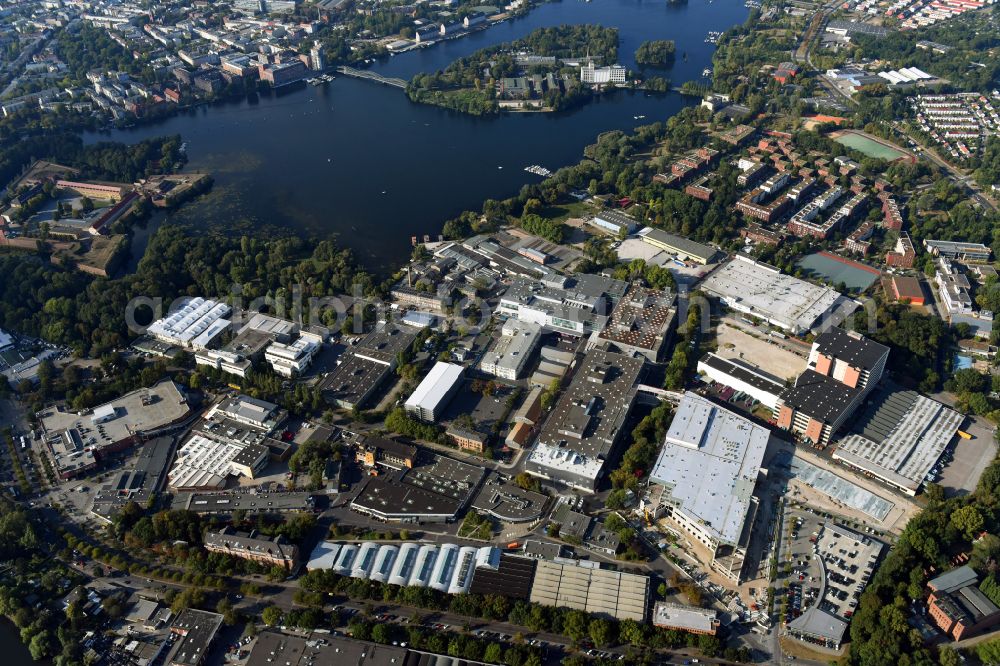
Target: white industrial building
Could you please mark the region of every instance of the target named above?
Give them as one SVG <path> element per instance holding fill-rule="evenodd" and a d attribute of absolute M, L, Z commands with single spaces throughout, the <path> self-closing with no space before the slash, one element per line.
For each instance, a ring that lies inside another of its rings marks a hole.
<path fill-rule="evenodd" d="M 500 563 L 500 549 L 494 546 L 472 547 L 447 543 L 439 546 L 414 542 L 407 542 L 397 545 L 382 544 L 367 542 L 361 545 L 319 542 L 306 565 L 308 570 L 329 569 L 340 575 L 403 586 L 427 587 L 451 594 L 461 594 L 469 591 L 475 571 L 484 568 L 496 571 Z"/>
<path fill-rule="evenodd" d="M 541 338 L 541 327 L 534 323 L 510 319 L 503 324 L 501 336 L 484 355 L 479 368 L 485 373 L 509 380 L 516 380 L 523 376 L 528 361 L 537 347 Z"/>
<path fill-rule="evenodd" d="M 254 478 L 268 464 L 269 454 L 267 447 L 259 444 L 245 444 L 222 437 L 217 438 L 201 433 L 194 433 L 178 451 L 176 459 L 168 474 L 170 489 L 224 489 L 228 476 L 243 476 Z"/>
<path fill-rule="evenodd" d="M 285 377 L 299 376 L 305 372 L 322 346 L 322 337 L 315 334 L 302 332 L 294 342 L 288 343 L 275 342 L 268 346 L 265 352 L 265 359 L 276 373 Z"/>
<path fill-rule="evenodd" d="M 435 422 L 460 387 L 464 368 L 459 365 L 438 361 L 428 374 L 405 403 L 406 412 L 417 418 L 427 422 Z"/>
<path fill-rule="evenodd" d="M 166 343 L 194 350 L 207 348 L 231 323 L 226 317 L 232 312 L 229 305 L 200 297 L 194 297 L 185 300 L 180 307 L 171 312 L 168 316 L 155 321 L 147 328 L 147 334 Z"/>
<path fill-rule="evenodd" d="M 713 554 L 712 568 L 739 583 L 758 500 L 754 494 L 770 435 L 768 430 L 691 392 L 686 392 L 678 407 L 649 479 L 665 488 L 660 498 L 666 516 Z"/>
<path fill-rule="evenodd" d="M 575 609 L 620 620 L 630 619 L 639 622 L 645 622 L 649 596 L 649 576 L 599 568 L 599 563 L 584 561 L 576 562 L 539 560 L 531 588 L 529 600 L 534 603 L 550 606 Z"/>
<path fill-rule="evenodd" d="M 546 329 L 577 336 L 581 336 L 604 329 L 614 305 L 625 295 L 628 286 L 626 282 L 598 275 L 580 274 L 572 277 L 555 276 L 539 281 L 517 278 L 501 297 L 497 312 L 501 317 L 514 318 L 520 321 L 534 323 Z"/>

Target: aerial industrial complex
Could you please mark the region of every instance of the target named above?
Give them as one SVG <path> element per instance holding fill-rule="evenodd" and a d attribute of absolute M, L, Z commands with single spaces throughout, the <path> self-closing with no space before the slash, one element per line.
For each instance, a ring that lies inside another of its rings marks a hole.
<path fill-rule="evenodd" d="M 650 475 L 651 481 L 664 487 L 660 499 L 664 514 L 711 552 L 713 568 L 730 578 L 740 582 L 751 528 L 754 523 L 758 502 L 755 493 L 770 435 L 769 431 L 692 393 L 687 393 L 679 404 L 656 463 Z"/>

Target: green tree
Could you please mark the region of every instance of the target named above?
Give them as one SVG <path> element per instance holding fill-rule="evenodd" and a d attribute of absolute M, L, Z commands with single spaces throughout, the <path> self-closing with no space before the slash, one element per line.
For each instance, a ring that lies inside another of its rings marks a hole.
<path fill-rule="evenodd" d="M 966 539 L 971 540 L 977 536 L 982 531 L 984 524 L 984 518 L 976 506 L 970 504 L 962 507 L 954 511 L 951 516 L 951 524 L 959 531 L 963 534 Z"/>
<path fill-rule="evenodd" d="M 272 605 L 267 607 L 262 611 L 261 616 L 262 621 L 268 626 L 274 627 L 281 624 L 283 617 L 282 611 L 277 607 Z"/>

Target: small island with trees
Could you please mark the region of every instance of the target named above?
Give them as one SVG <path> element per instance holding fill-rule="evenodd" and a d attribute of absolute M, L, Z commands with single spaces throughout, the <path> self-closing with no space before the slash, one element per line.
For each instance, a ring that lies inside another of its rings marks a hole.
<path fill-rule="evenodd" d="M 675 44 L 673 40 L 652 40 L 643 42 L 636 51 L 634 56 L 637 64 L 641 66 L 648 67 L 666 68 L 672 66 L 675 60 Z"/>
<path fill-rule="evenodd" d="M 483 49 L 455 61 L 442 71 L 415 75 L 407 88 L 407 94 L 412 101 L 440 106 L 475 115 L 493 114 L 502 111 L 541 111 L 566 110 L 583 104 L 592 97 L 594 91 L 580 83 L 579 66 L 589 60 L 595 63 L 614 64 L 618 58 L 618 30 L 594 25 L 563 25 L 557 27 L 537 29 L 520 40 Z"/>

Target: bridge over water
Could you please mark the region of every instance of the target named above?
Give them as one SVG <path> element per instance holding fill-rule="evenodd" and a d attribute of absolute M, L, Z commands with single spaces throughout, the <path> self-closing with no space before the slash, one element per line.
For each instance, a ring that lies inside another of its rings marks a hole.
<path fill-rule="evenodd" d="M 347 66 L 340 66 L 336 69 L 340 73 L 351 77 L 370 80 L 397 88 L 404 89 L 408 86 L 408 82 L 402 79 L 393 77 L 386 77 L 374 72 L 364 70 L 360 70 Z"/>

